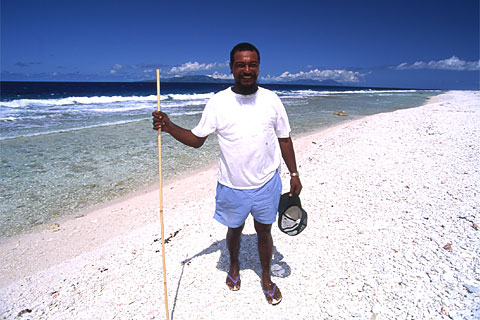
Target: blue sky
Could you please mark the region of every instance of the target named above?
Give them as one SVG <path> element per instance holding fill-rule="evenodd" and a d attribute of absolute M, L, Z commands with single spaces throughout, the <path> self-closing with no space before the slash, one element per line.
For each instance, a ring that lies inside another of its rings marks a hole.
<path fill-rule="evenodd" d="M 154 68 L 160 68 L 162 77 L 201 74 L 222 78 L 231 76 L 228 67 L 229 51 L 238 42 L 251 42 L 259 48 L 261 55 L 261 81 L 284 81 L 302 79 L 334 79 L 347 85 L 368 86 L 455 89 L 479 89 L 480 58 L 479 53 L 479 0 L 391 1 L 308 1 L 258 0 L 254 1 L 140 0 L 122 1 L 84 0 L 80 1 L 58 0 L 1 0 L 1 80 L 70 81 L 138 81 L 155 78 Z"/>

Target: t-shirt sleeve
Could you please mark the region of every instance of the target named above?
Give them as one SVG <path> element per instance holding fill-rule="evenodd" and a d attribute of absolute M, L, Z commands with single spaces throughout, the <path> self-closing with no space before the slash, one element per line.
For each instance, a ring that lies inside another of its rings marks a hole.
<path fill-rule="evenodd" d="M 200 137 L 205 137 L 212 133 L 216 131 L 216 125 L 215 108 L 215 104 L 212 97 L 206 105 L 202 114 L 200 122 L 191 131 L 195 136 Z"/>
<path fill-rule="evenodd" d="M 290 127 L 288 117 L 284 106 L 280 99 L 276 94 L 275 97 L 275 106 L 277 113 L 277 119 L 275 128 L 275 132 L 278 138 L 288 138 L 290 135 L 291 128 Z"/>

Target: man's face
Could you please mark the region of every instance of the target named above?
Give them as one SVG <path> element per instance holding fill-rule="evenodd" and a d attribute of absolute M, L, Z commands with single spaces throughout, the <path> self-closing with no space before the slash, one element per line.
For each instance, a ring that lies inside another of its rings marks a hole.
<path fill-rule="evenodd" d="M 257 78 L 259 74 L 259 61 L 257 53 L 254 51 L 237 51 L 234 55 L 234 60 L 230 67 L 235 80 L 235 85 L 241 88 L 251 88 L 257 86 Z"/>

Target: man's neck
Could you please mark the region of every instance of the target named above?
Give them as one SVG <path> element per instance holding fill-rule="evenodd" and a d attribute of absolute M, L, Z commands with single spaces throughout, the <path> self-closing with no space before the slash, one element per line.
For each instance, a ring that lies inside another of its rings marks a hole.
<path fill-rule="evenodd" d="M 256 84 L 252 86 L 247 87 L 243 86 L 239 86 L 236 84 L 232 87 L 232 91 L 235 93 L 243 95 L 247 95 L 254 94 L 258 89 L 258 85 Z"/>

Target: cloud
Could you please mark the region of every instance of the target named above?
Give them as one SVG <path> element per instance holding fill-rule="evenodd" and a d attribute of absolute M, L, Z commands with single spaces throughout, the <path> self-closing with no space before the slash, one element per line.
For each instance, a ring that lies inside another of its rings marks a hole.
<path fill-rule="evenodd" d="M 0 78 L 4 81 L 54 81 L 87 81 L 98 80 L 99 76 L 98 74 L 82 74 L 78 72 L 63 73 L 57 72 L 49 72 L 27 73 L 21 73 L 5 71 L 1 71 Z"/>
<path fill-rule="evenodd" d="M 208 71 L 214 69 L 222 68 L 225 67 L 225 63 L 218 63 L 216 62 L 207 64 L 203 63 L 195 62 L 187 62 L 179 66 L 175 66 L 171 68 L 168 72 L 169 74 L 182 75 L 202 71 Z"/>
<path fill-rule="evenodd" d="M 393 68 L 398 70 L 419 69 L 449 70 L 456 71 L 480 71 L 480 61 L 470 61 L 472 62 L 462 60 L 455 56 L 451 56 L 453 57 L 447 59 L 436 61 L 431 61 L 427 63 L 422 61 L 418 61 L 412 64 L 403 63 Z"/>
<path fill-rule="evenodd" d="M 167 67 L 166 65 L 158 64 L 140 64 L 128 65 L 116 63 L 110 67 L 110 70 L 120 71 L 135 70 L 142 72 L 147 69 L 152 70 L 156 69 L 157 68 L 163 68 Z"/>
<path fill-rule="evenodd" d="M 190 74 L 201 73 L 208 71 L 212 72 L 216 69 L 223 69 L 228 64 L 224 63 L 216 63 L 218 62 L 211 63 L 187 62 L 178 66 L 170 66 L 158 64 L 141 64 L 129 65 L 116 63 L 111 66 L 108 72 L 110 76 L 116 76 L 129 77 L 133 80 L 140 80 L 152 78 L 155 72 L 155 69 L 160 69 L 161 75 L 178 76 L 182 76 Z M 215 71 L 212 75 L 212 77 L 220 78 L 229 77 Z"/>
<path fill-rule="evenodd" d="M 131 81 L 137 81 L 153 79 L 155 76 L 155 69 L 169 68 L 170 66 L 159 64 L 136 64 L 132 65 L 122 64 L 117 63 L 112 65 L 108 71 L 109 77 L 115 77 L 121 79 L 125 79 Z"/>
<path fill-rule="evenodd" d="M 233 79 L 233 75 L 231 74 L 221 74 L 216 71 L 212 74 L 207 76 L 214 78 L 215 79 L 217 79 L 229 80 Z"/>
<path fill-rule="evenodd" d="M 124 69 L 126 67 L 120 64 L 114 64 L 111 68 L 111 70 L 117 71 L 118 70 Z M 128 67 L 127 65 L 127 69 L 130 68 L 132 67 Z"/>
<path fill-rule="evenodd" d="M 41 72 L 34 71 L 26 72 L 27 68 L 9 70 L 2 70 L 1 75 L 1 79 L 4 81 L 27 81 L 31 80 L 62 81 L 140 81 L 155 79 L 155 69 L 168 68 L 172 67 L 159 64 L 138 64 L 132 65 L 116 63 L 107 68 L 96 73 L 85 73 L 81 71 L 60 66 L 58 66 L 50 72 L 40 71 Z M 21 69 L 21 73 L 17 71 Z"/>
<path fill-rule="evenodd" d="M 357 72 L 346 70 L 324 70 L 314 69 L 306 72 L 301 71 L 297 73 L 291 73 L 287 71 L 283 73 L 279 76 L 273 76 L 267 75 L 266 77 L 262 77 L 262 80 L 267 81 L 276 81 L 283 82 L 281 81 L 301 80 L 316 80 L 320 81 L 325 80 L 335 80 L 341 82 L 357 83 L 365 75 Z"/>

